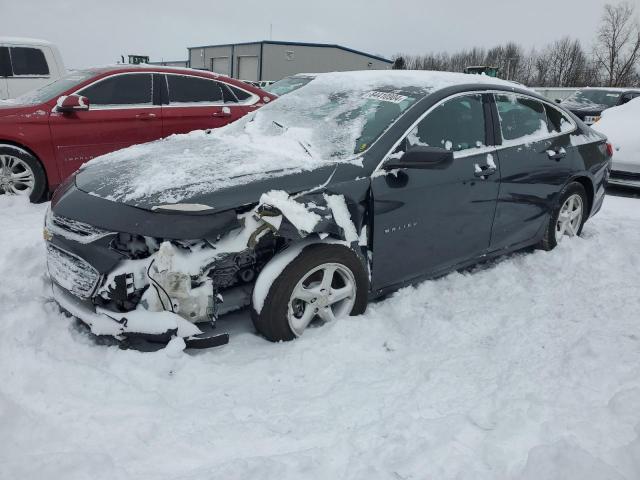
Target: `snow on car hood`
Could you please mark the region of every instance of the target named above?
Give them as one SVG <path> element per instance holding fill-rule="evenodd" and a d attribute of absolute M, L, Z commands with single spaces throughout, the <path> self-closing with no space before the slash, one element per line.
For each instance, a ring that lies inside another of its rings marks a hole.
<path fill-rule="evenodd" d="M 640 97 L 623 105 L 611 108 L 604 111 L 600 120 L 592 126 L 592 128 L 606 135 L 614 147 L 613 164 L 613 169 L 640 173 L 640 140 L 637 135 L 640 130 Z"/>
<path fill-rule="evenodd" d="M 360 156 L 388 125 L 419 100 L 433 91 L 458 84 L 481 83 L 501 84 L 521 88 L 515 84 L 484 76 L 441 72 L 383 71 L 321 74 L 311 83 L 267 105 L 232 124 L 210 132 L 198 131 L 128 148 L 94 159 L 81 169 L 75 182 L 82 190 L 109 200 L 142 206 L 178 203 L 192 197 L 273 177 L 315 169 L 335 163 L 360 163 Z"/>
<path fill-rule="evenodd" d="M 573 112 L 577 111 L 582 112 L 599 112 L 609 108 L 607 105 L 594 103 L 582 103 L 570 101 L 562 101 L 561 106 Z"/>

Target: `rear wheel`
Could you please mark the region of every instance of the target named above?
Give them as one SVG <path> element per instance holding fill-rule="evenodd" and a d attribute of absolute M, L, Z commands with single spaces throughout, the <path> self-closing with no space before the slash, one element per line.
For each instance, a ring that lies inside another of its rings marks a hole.
<path fill-rule="evenodd" d="M 28 197 L 31 202 L 37 202 L 43 197 L 46 190 L 46 176 L 40 162 L 32 155 L 24 151 L 9 147 L 0 147 L 0 194 L 17 195 Z"/>
<path fill-rule="evenodd" d="M 586 192 L 583 186 L 577 182 L 572 182 L 562 190 L 559 203 L 553 214 L 541 243 L 541 247 L 546 250 L 551 250 L 568 237 L 580 236 L 586 218 L 588 205 Z"/>
<path fill-rule="evenodd" d="M 307 247 L 283 270 L 270 287 L 260 313 L 252 306 L 252 318 L 257 331 L 270 341 L 287 341 L 302 335 L 311 324 L 321 324 L 348 316 L 362 314 L 366 308 L 368 288 L 368 278 L 361 262 L 351 250 L 344 246 L 332 244 L 320 244 Z"/>

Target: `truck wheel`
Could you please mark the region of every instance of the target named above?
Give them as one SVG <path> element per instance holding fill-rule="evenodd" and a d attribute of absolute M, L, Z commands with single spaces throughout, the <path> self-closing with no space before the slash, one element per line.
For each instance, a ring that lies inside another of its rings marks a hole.
<path fill-rule="evenodd" d="M 335 244 L 314 244 L 305 248 L 288 264 L 271 285 L 265 298 L 261 310 L 257 311 L 254 304 L 251 309 L 253 322 L 259 333 L 272 342 L 291 340 L 302 335 L 306 328 L 313 323 L 322 323 L 336 320 L 349 315 L 358 315 L 366 310 L 368 291 L 368 276 L 360 260 L 348 247 Z"/>
<path fill-rule="evenodd" d="M 32 155 L 25 151 L 10 147 L 0 146 L 0 194 L 19 195 L 29 197 L 30 201 L 34 203 L 42 199 L 45 193 L 47 186 L 46 176 L 43 168 L 39 161 Z"/>

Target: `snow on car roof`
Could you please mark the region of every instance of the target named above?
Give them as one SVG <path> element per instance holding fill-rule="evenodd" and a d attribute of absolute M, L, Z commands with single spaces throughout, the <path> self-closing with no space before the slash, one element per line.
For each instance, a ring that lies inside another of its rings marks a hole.
<path fill-rule="evenodd" d="M 4 37 L 0 36 L 0 44 L 7 44 L 30 45 L 52 45 L 52 43 L 46 40 L 40 39 L 31 38 L 23 37 Z"/>
<path fill-rule="evenodd" d="M 124 149 L 93 159 L 80 174 L 88 192 L 112 200 L 148 207 L 150 202 L 158 204 L 177 203 L 194 196 L 265 179 L 318 168 L 340 162 L 362 164 L 358 153 L 364 151 L 405 110 L 425 96 L 444 88 L 464 84 L 478 84 L 499 85 L 521 90 L 520 85 L 486 76 L 443 72 L 389 70 L 330 73 L 319 74 L 313 82 L 265 106 L 230 125 L 206 133 L 202 130 Z M 377 122 L 378 110 L 386 110 L 381 129 L 371 134 L 370 124 Z"/>
<path fill-rule="evenodd" d="M 583 90 L 598 90 L 602 91 L 623 92 L 633 91 L 635 92 L 640 91 L 640 88 L 634 87 L 627 87 L 629 88 L 621 87 L 585 87 L 583 88 L 577 89 L 578 91 Z"/>

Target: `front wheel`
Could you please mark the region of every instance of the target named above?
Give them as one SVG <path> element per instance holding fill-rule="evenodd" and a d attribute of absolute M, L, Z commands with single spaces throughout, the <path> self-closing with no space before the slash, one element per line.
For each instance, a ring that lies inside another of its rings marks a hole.
<path fill-rule="evenodd" d="M 27 152 L 10 147 L 4 146 L 0 146 L 0 194 L 27 196 L 31 202 L 38 202 L 45 194 L 47 185 L 45 172 L 39 161 L 33 156 Z"/>
<path fill-rule="evenodd" d="M 311 324 L 321 324 L 348 316 L 362 314 L 366 309 L 368 289 L 368 277 L 360 260 L 348 247 L 335 244 L 315 244 L 307 247 L 286 267 L 269 288 L 262 308 L 259 312 L 252 306 L 252 318 L 257 331 L 270 341 L 288 341 L 300 336 Z"/>
<path fill-rule="evenodd" d="M 572 182 L 563 189 L 560 195 L 560 200 L 552 216 L 540 246 L 545 250 L 551 250 L 566 238 L 580 235 L 587 216 L 587 196 L 584 188 L 579 182 Z"/>

